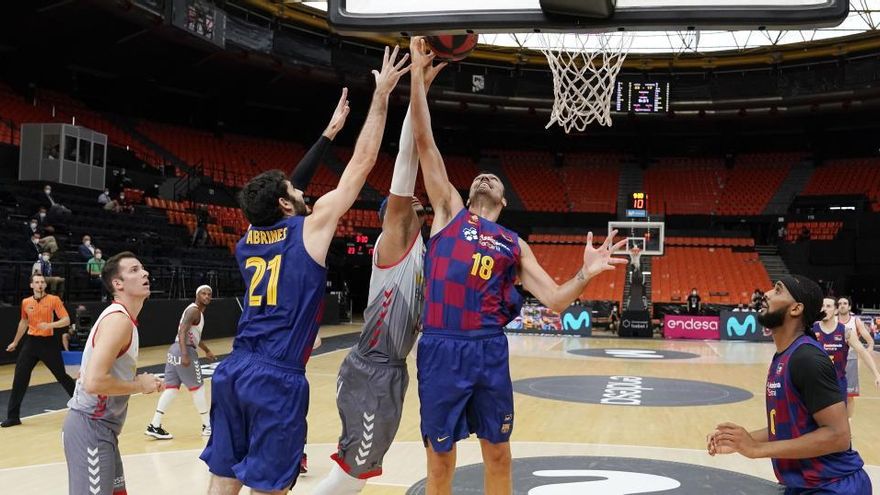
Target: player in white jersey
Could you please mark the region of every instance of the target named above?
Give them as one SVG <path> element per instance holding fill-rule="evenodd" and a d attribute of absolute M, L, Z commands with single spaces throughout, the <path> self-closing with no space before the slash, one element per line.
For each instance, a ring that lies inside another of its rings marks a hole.
<path fill-rule="evenodd" d="M 400 423 L 404 398 L 408 383 L 406 359 L 416 340 L 423 303 L 424 281 L 423 266 L 425 249 L 421 231 L 425 218 L 424 208 L 413 194 L 418 173 L 418 157 L 408 112 L 403 123 L 389 196 L 382 204 L 379 214 L 384 227 L 375 245 L 367 308 L 364 313 L 365 322 L 359 340 L 341 364 L 337 382 L 337 407 L 343 425 L 331 471 L 315 488 L 312 495 L 339 495 L 360 493 L 368 478 L 382 474 L 382 461 L 392 442 Z M 428 87 L 445 63 L 426 70 L 425 82 Z"/>
<path fill-rule="evenodd" d="M 211 430 L 208 404 L 204 389 L 197 348 L 201 348 L 205 353 L 207 359 L 212 360 L 217 358 L 202 340 L 202 333 L 205 322 L 204 310 L 212 301 L 212 288 L 206 284 L 196 288 L 196 300 L 186 308 L 181 316 L 175 341 L 168 350 L 164 376 L 165 390 L 160 397 L 154 417 L 143 434 L 159 439 L 170 439 L 174 437 L 162 427 L 162 419 L 165 412 L 176 397 L 182 384 L 190 390 L 194 404 L 201 418 L 203 436 L 211 436 Z"/>
<path fill-rule="evenodd" d="M 76 383 L 74 394 L 68 404 L 70 409 L 63 425 L 62 436 L 69 477 L 69 494 L 74 495 L 105 495 L 125 493 L 125 480 L 117 439 L 125 420 L 130 394 L 150 393 L 162 390 L 164 382 L 150 374 L 136 375 L 139 344 L 137 317 L 150 293 L 149 274 L 131 252 L 124 252 L 111 257 L 102 269 L 102 280 L 114 301 L 102 312 L 91 329 L 83 354 L 79 378 Z"/>
<path fill-rule="evenodd" d="M 838 322 L 845 326 L 848 334 L 853 334 L 859 343 L 864 340 L 866 349 L 873 350 L 873 337 L 867 329 L 861 319 L 852 313 L 852 306 L 850 297 L 840 297 L 838 301 Z M 847 359 L 846 367 L 847 387 L 847 412 L 850 419 L 854 416 L 854 398 L 860 395 L 858 369 L 858 357 L 856 352 L 849 352 Z M 880 386 L 880 378 L 872 358 L 868 363 L 875 377 L 875 385 Z"/>

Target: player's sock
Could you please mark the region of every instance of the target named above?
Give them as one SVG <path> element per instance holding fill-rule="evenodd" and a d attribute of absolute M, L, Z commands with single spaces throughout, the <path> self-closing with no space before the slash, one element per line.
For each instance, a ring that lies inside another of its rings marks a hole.
<path fill-rule="evenodd" d="M 312 492 L 315 495 L 355 495 L 360 493 L 366 483 L 366 480 L 354 478 L 345 472 L 338 464 L 334 462 L 330 472 L 317 486 Z"/>
<path fill-rule="evenodd" d="M 206 427 L 210 428 L 210 422 L 209 409 L 205 393 L 204 386 L 203 386 L 192 392 L 193 401 L 197 410 L 201 417 L 202 425 Z"/>
<path fill-rule="evenodd" d="M 150 424 L 155 427 L 159 427 L 161 424 L 163 415 L 178 393 L 178 389 L 172 388 L 166 388 L 163 392 L 159 399 L 156 412 Z"/>

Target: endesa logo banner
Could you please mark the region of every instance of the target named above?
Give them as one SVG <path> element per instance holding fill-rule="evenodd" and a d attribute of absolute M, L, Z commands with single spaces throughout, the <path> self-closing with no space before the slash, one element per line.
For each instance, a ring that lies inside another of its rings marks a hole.
<path fill-rule="evenodd" d="M 668 339 L 720 339 L 720 321 L 719 317 L 712 316 L 708 317 L 684 315 L 666 315 L 664 318 L 664 336 Z"/>
<path fill-rule="evenodd" d="M 772 340 L 771 333 L 757 322 L 757 312 L 744 312 L 722 311 L 720 315 L 721 323 L 721 338 L 725 340 L 768 341 Z"/>

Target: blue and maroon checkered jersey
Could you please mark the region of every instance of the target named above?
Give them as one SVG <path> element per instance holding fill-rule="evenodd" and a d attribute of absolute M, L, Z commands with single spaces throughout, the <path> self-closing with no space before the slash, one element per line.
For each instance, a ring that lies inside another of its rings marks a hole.
<path fill-rule="evenodd" d="M 834 331 L 829 334 L 825 333 L 821 328 L 819 322 L 815 322 L 812 329 L 816 336 L 817 340 L 821 346 L 830 357 L 834 366 L 837 377 L 839 381 L 845 379 L 846 375 L 846 366 L 849 350 L 849 346 L 846 340 L 846 329 L 845 325 L 838 323 Z"/>
<path fill-rule="evenodd" d="M 449 224 L 429 240 L 424 267 L 426 280 L 425 307 L 423 314 L 425 330 L 460 331 L 499 329 L 519 315 L 523 299 L 514 287 L 517 276 L 517 268 L 521 252 L 517 234 L 493 222 L 462 209 Z"/>
<path fill-rule="evenodd" d="M 237 244 L 235 256 L 245 283 L 246 292 L 243 302 L 243 309 L 233 347 L 295 366 L 304 366 L 309 358 L 322 316 L 327 273 L 326 268 L 315 262 L 305 249 L 303 238 L 304 216 L 286 217 L 270 227 L 251 227 Z"/>
<path fill-rule="evenodd" d="M 803 334 L 783 352 L 775 355 L 769 368 L 766 386 L 766 403 L 769 441 L 785 440 L 797 438 L 816 430 L 818 426 L 792 382 L 790 359 L 800 346 L 811 345 L 821 349 L 821 345 L 808 336 Z M 800 488 L 814 488 L 847 476 L 862 469 L 863 462 L 858 454 L 850 448 L 845 451 L 807 459 L 771 459 L 775 474 L 779 482 L 787 487 Z"/>

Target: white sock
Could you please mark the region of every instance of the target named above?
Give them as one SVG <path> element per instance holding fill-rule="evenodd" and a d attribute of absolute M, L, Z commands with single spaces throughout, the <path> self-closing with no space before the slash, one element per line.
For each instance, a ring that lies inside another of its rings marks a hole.
<path fill-rule="evenodd" d="M 156 412 L 151 423 L 152 426 L 157 427 L 161 426 L 162 417 L 167 409 L 173 401 L 178 393 L 178 389 L 172 388 L 168 388 L 164 390 L 159 399 Z"/>
<path fill-rule="evenodd" d="M 198 389 L 192 392 L 193 401 L 198 412 L 199 412 L 203 426 L 210 427 L 210 423 L 209 408 L 206 400 L 204 385 Z"/>
<path fill-rule="evenodd" d="M 328 474 L 317 486 L 312 492 L 313 495 L 355 495 L 360 493 L 366 483 L 366 480 L 354 478 L 345 472 L 336 462 L 332 462 L 332 466 L 331 470 Z"/>

